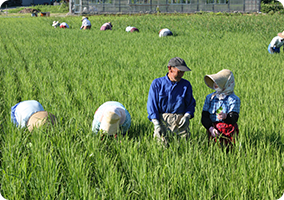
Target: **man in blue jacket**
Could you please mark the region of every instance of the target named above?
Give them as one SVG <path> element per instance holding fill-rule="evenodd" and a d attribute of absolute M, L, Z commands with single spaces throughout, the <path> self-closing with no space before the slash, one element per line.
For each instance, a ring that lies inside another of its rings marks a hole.
<path fill-rule="evenodd" d="M 185 71 L 191 71 L 187 66 L 185 62 L 182 58 L 176 57 L 170 60 L 168 64 L 168 72 L 166 76 L 155 79 L 152 83 L 150 87 L 147 104 L 148 118 L 154 125 L 154 137 L 159 139 L 167 145 L 167 139 L 166 135 L 168 130 L 170 134 L 171 133 L 175 133 L 181 137 L 189 138 L 190 134 L 189 125 L 189 120 L 194 117 L 196 102 L 192 94 L 192 87 L 189 81 L 182 78 Z"/>

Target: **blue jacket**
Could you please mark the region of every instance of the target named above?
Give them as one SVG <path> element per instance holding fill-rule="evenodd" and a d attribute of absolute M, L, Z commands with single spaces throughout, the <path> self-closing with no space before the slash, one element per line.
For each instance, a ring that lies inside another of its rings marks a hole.
<path fill-rule="evenodd" d="M 171 82 L 167 75 L 160 78 L 155 79 L 152 83 L 149 90 L 147 106 L 148 118 L 150 120 L 155 119 L 160 120 L 159 115 L 163 113 L 171 113 L 182 114 L 189 113 L 193 118 L 194 116 L 196 102 L 192 94 L 192 87 L 189 81 L 182 79 L 176 83 Z"/>

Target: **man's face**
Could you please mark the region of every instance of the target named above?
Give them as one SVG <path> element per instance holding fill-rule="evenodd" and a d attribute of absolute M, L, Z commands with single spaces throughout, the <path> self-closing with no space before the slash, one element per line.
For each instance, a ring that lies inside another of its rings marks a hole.
<path fill-rule="evenodd" d="M 184 75 L 184 71 L 180 71 L 178 68 L 174 67 L 168 66 L 169 72 L 169 77 L 171 81 L 179 82 L 183 76 Z"/>

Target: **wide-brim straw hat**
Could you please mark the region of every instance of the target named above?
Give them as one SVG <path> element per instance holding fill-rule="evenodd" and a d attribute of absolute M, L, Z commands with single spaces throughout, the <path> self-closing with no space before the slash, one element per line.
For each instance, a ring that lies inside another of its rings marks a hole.
<path fill-rule="evenodd" d="M 278 36 L 282 38 L 284 38 L 284 30 L 282 33 L 278 33 Z"/>
<path fill-rule="evenodd" d="M 88 17 L 83 16 L 81 20 L 82 22 L 84 19 L 88 19 Z"/>
<path fill-rule="evenodd" d="M 206 84 L 209 88 L 214 89 L 215 89 L 214 87 L 214 83 L 216 83 L 217 84 L 219 88 L 224 89 L 225 86 L 228 80 L 232 74 L 232 72 L 231 71 L 227 69 L 224 69 L 220 71 L 216 74 L 208 75 L 207 74 L 204 78 Z"/>
<path fill-rule="evenodd" d="M 119 129 L 120 121 L 121 117 L 118 113 L 111 111 L 106 111 L 104 114 L 100 127 L 100 129 L 106 132 L 110 135 L 113 135 L 117 133 Z"/>
<path fill-rule="evenodd" d="M 56 121 L 56 119 L 54 115 L 46 111 L 41 111 L 34 113 L 29 119 L 27 123 L 28 130 L 31 132 L 34 128 L 35 127 L 37 128 L 47 123 L 50 124 L 54 125 Z"/>

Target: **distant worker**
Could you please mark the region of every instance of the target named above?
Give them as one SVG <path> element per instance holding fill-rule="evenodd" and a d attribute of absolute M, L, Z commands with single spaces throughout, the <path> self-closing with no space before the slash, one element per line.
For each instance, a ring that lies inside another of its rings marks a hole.
<path fill-rule="evenodd" d="M 33 12 L 32 10 L 31 16 L 33 17 L 37 17 L 38 15 L 37 16 L 37 11 L 35 9 Z"/>
<path fill-rule="evenodd" d="M 155 79 L 152 83 L 149 90 L 147 105 L 148 119 L 153 123 L 154 127 L 154 138 L 156 138 L 162 142 L 162 144 L 167 145 L 168 141 L 168 132 L 173 135 L 175 134 L 180 137 L 188 139 L 190 136 L 190 132 L 189 127 L 190 121 L 194 116 L 196 102 L 193 96 L 191 83 L 187 80 L 182 78 L 186 71 L 191 71 L 187 66 L 185 62 L 182 58 L 178 57 L 174 57 L 169 61 L 167 66 L 168 72 L 166 76 Z"/>
<path fill-rule="evenodd" d="M 61 28 L 65 28 L 63 29 L 68 28 L 69 28 L 69 25 L 65 22 L 59 23 L 59 21 L 53 21 L 53 25 L 51 25 L 55 28 L 60 27 Z"/>
<path fill-rule="evenodd" d="M 44 110 L 42 106 L 38 101 L 34 100 L 26 100 L 28 101 L 23 101 L 18 103 L 12 107 L 11 108 L 11 121 L 18 127 L 22 128 L 27 127 L 30 132 L 32 131 L 34 127 L 39 127 L 43 125 L 44 124 L 49 123 L 54 124 L 56 120 L 54 115 Z"/>
<path fill-rule="evenodd" d="M 91 23 L 88 19 L 88 17 L 84 17 L 83 15 L 81 22 L 82 20 L 82 25 L 80 29 L 91 29 Z"/>
<path fill-rule="evenodd" d="M 117 133 L 121 132 L 124 136 L 130 127 L 131 123 L 131 117 L 129 113 L 126 109 L 121 103 L 114 101 L 107 101 L 99 107 L 95 113 L 93 122 L 92 123 L 92 131 L 97 134 L 99 131 L 103 131 L 109 135 L 113 135 L 114 137 Z"/>
<path fill-rule="evenodd" d="M 159 37 L 172 36 L 173 34 L 169 29 L 165 28 L 163 30 L 162 28 L 159 32 Z"/>
<path fill-rule="evenodd" d="M 128 26 L 127 28 L 126 26 L 126 32 L 139 32 L 139 30 L 135 27 Z"/>
<path fill-rule="evenodd" d="M 284 42 L 284 30 L 282 33 L 278 33 L 278 35 L 273 38 L 268 47 L 268 52 L 271 54 L 276 53 L 280 53 L 280 47 L 283 46 Z"/>
<path fill-rule="evenodd" d="M 205 76 L 204 79 L 207 86 L 216 91 L 206 96 L 205 102 L 203 108 L 201 121 L 203 125 L 207 131 L 209 141 L 214 138 L 219 137 L 219 141 L 223 147 L 232 145 L 235 141 L 235 137 L 238 135 L 239 131 L 237 123 L 239 117 L 240 107 L 240 98 L 234 94 L 234 90 L 235 82 L 233 74 L 229 69 L 224 69 L 215 74 Z"/>
<path fill-rule="evenodd" d="M 100 30 L 103 31 L 108 30 L 112 30 L 112 26 L 113 27 L 111 23 L 112 22 L 106 22 L 108 23 L 105 23 L 101 26 Z"/>

